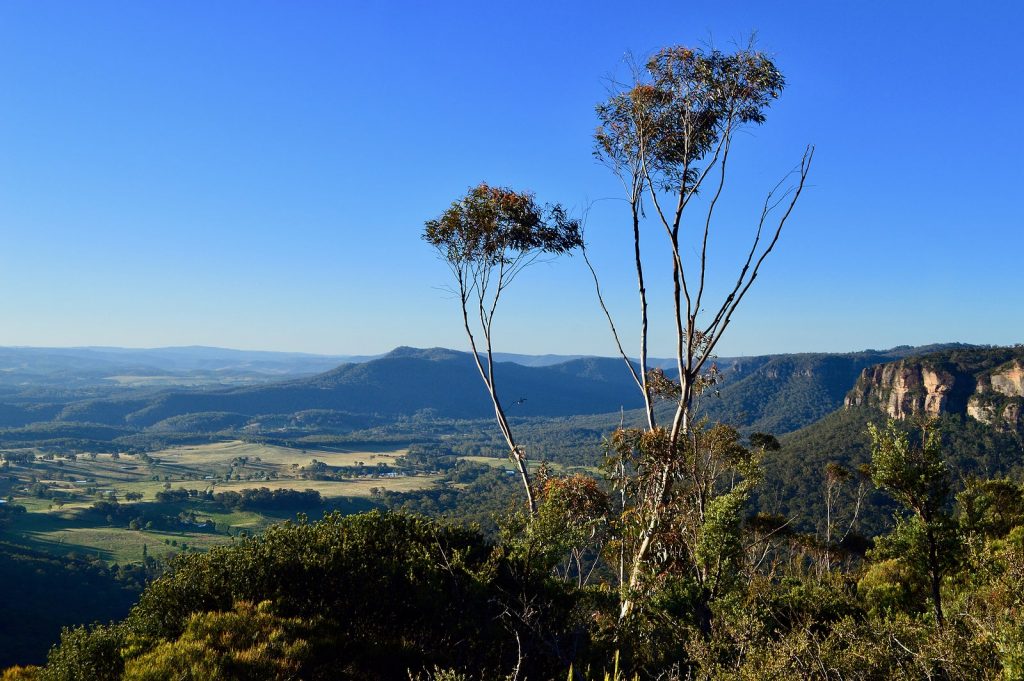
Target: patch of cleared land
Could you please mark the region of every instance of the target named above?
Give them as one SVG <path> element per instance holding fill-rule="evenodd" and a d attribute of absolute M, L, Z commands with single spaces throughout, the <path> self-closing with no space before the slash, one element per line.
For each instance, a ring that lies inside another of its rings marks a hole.
<path fill-rule="evenodd" d="M 3 533 L 11 538 L 51 552 L 92 555 L 111 562 L 141 561 L 144 545 L 148 554 L 157 558 L 184 550 L 203 550 L 217 544 L 233 541 L 232 533 L 257 531 L 285 517 L 225 508 L 216 503 L 192 498 L 179 504 L 158 504 L 170 516 L 194 513 L 196 522 L 210 521 L 218 531 L 175 522 L 171 530 L 127 529 L 124 518 L 110 519 L 90 509 L 98 500 L 115 498 L 123 509 L 134 504 L 153 505 L 160 491 L 181 489 L 217 492 L 266 487 L 270 489 L 317 490 L 330 507 L 365 507 L 375 491 L 405 492 L 431 487 L 437 476 L 401 474 L 397 459 L 406 453 L 405 449 L 376 451 L 303 449 L 233 441 L 171 448 L 144 455 L 79 454 L 76 458 L 38 454 L 34 462 L 9 463 L 0 484 L 0 497 L 27 508 Z M 302 469 L 315 461 L 350 474 L 356 468 L 354 476 L 325 480 L 305 479 Z M 127 493 L 142 494 L 141 502 L 126 501 Z M 390 470 L 376 477 L 382 463 Z"/>
<path fill-rule="evenodd" d="M 246 457 L 252 465 L 267 464 L 281 466 L 306 466 L 314 459 L 330 466 L 346 467 L 360 465 L 373 466 L 383 463 L 393 466 L 397 458 L 407 453 L 406 449 L 379 451 L 330 449 L 302 449 L 237 441 L 222 442 L 191 446 L 176 447 L 154 452 L 151 456 L 169 464 L 188 466 L 194 465 L 207 467 L 218 464 L 226 464 L 240 457 Z"/>
<path fill-rule="evenodd" d="M 234 491 L 256 487 L 266 487 L 270 489 L 296 489 L 301 491 L 308 489 L 316 490 L 324 497 L 370 497 L 373 489 L 397 492 L 404 492 L 427 488 L 439 476 L 424 476 L 426 475 L 389 478 L 356 478 L 336 481 L 304 480 L 277 480 L 261 481 L 255 485 L 249 481 L 219 481 L 213 488 L 215 492 Z"/>
<path fill-rule="evenodd" d="M 501 458 L 485 456 L 462 456 L 461 459 L 467 461 L 482 464 L 507 470 L 516 470 L 515 464 L 507 458 Z M 598 468 L 591 466 L 587 467 L 579 466 L 568 467 L 562 464 L 555 462 L 546 462 L 550 470 L 556 472 L 561 473 L 569 471 L 587 471 L 593 473 L 598 472 Z M 529 459 L 527 463 L 530 470 L 535 470 L 541 466 L 543 462 Z"/>

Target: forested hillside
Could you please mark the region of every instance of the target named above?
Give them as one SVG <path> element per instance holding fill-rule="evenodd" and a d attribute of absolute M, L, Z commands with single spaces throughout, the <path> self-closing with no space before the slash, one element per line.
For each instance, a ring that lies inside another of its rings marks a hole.
<path fill-rule="evenodd" d="M 750 431 L 768 432 L 781 435 L 811 424 L 839 408 L 859 375 L 865 368 L 906 357 L 926 354 L 944 348 L 970 348 L 962 344 L 946 344 L 923 347 L 902 346 L 884 351 L 869 350 L 852 353 L 830 353 L 768 356 L 741 360 L 733 358 L 722 362 L 723 382 L 716 395 L 706 397 L 703 402 L 707 415 L 713 420 L 734 424 Z"/>
<path fill-rule="evenodd" d="M 46 553 L 6 541 L 0 541 L 0 583 L 5 585 L 4 598 L 0 600 L 0 621 L 19 625 L 0 627 L 0 668 L 29 661 L 42 660 L 55 635 L 62 627 L 123 618 L 137 599 L 147 578 L 147 568 L 141 565 L 129 566 L 110 566 L 103 561 L 83 555 L 71 558 Z"/>
<path fill-rule="evenodd" d="M 204 436 L 297 437 L 318 433 L 346 434 L 381 427 L 415 438 L 430 432 L 429 421 L 488 419 L 491 409 L 469 354 L 440 349 L 422 350 L 401 347 L 383 357 L 340 366 L 309 378 L 231 389 L 121 389 L 116 396 L 96 396 L 93 389 L 69 393 L 57 402 L 54 395 L 10 396 L 0 402 L 0 443 L 9 446 L 61 446 L 107 450 L 174 443 L 176 437 Z M 924 351 L 903 346 L 892 350 L 839 354 L 789 355 L 720 359 L 722 383 L 716 393 L 705 396 L 700 405 L 709 418 L 735 424 L 747 432 L 760 431 L 782 434 L 809 424 L 838 408 L 858 375 L 867 366 Z M 533 367 L 502 362 L 501 392 L 510 398 L 509 418 L 535 422 L 538 429 L 546 429 L 546 421 L 579 417 L 580 423 L 593 422 L 605 433 L 620 420 L 620 411 L 634 412 L 643 402 L 623 360 L 611 358 L 581 358 Z M 593 464 L 599 438 L 581 443 L 571 435 L 560 442 L 552 441 L 548 458 Z"/>

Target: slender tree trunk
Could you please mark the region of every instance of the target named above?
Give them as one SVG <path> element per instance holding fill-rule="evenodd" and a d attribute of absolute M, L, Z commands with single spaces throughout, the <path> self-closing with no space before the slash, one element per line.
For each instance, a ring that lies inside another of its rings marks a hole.
<path fill-rule="evenodd" d="M 620 609 L 619 622 L 625 621 L 634 606 L 633 594 L 638 587 L 641 580 L 645 561 L 662 518 L 662 512 L 668 496 L 671 482 L 671 464 L 666 461 L 652 497 L 652 506 L 640 537 L 640 543 L 631 558 L 630 575 Z M 689 405 L 692 400 L 692 383 L 685 378 L 681 383 L 680 403 L 673 424 L 673 430 L 669 437 L 670 459 L 674 459 L 679 456 L 678 440 L 681 435 L 686 435 L 689 431 Z"/>
<path fill-rule="evenodd" d="M 938 555 L 937 542 L 934 531 L 929 522 L 927 533 L 927 539 L 929 546 L 929 569 L 931 585 L 931 592 L 933 604 L 937 625 L 940 629 L 944 627 L 944 618 L 941 600 L 941 568 L 939 564 Z"/>
<path fill-rule="evenodd" d="M 464 327 L 469 340 L 474 361 L 484 382 L 493 405 L 497 422 L 510 451 L 510 455 L 517 468 L 526 493 L 528 508 L 532 516 L 536 511 L 536 505 L 529 473 L 523 453 L 515 441 L 497 393 L 493 372 L 493 355 L 489 339 L 489 334 L 484 333 L 487 340 L 487 353 L 488 365 L 486 369 L 481 362 L 474 335 L 468 319 L 467 300 L 467 293 L 462 279 L 460 279 Z"/>
<path fill-rule="evenodd" d="M 697 621 L 698 628 L 704 639 L 708 639 L 711 635 L 712 629 L 713 614 L 710 606 L 711 598 L 706 594 L 702 593 L 695 606 L 695 614 Z"/>
<path fill-rule="evenodd" d="M 649 515 L 648 523 L 642 531 L 640 543 L 631 560 L 630 577 L 621 601 L 619 619 L 620 623 L 628 617 L 634 605 L 635 600 L 633 595 L 638 588 L 642 575 L 643 565 L 660 521 L 661 515 L 658 510 L 663 503 L 670 479 L 670 468 L 666 463 L 659 480 L 659 488 L 662 496 L 655 502 L 657 506 Z"/>
<path fill-rule="evenodd" d="M 649 429 L 653 431 L 656 426 L 653 399 L 648 386 L 648 368 L 647 364 L 648 342 L 648 307 L 641 255 L 639 223 L 639 206 L 635 199 L 631 204 L 634 239 L 634 254 L 638 283 L 639 298 L 641 311 L 640 356 L 641 387 L 645 405 L 645 410 Z"/>
<path fill-rule="evenodd" d="M 528 506 L 532 516 L 536 511 L 536 505 L 526 459 L 520 446 L 516 444 L 496 392 L 492 388 L 491 394 L 495 407 L 496 418 L 503 426 L 503 430 L 506 434 L 506 440 L 510 449 L 510 453 L 517 468 L 526 493 Z"/>

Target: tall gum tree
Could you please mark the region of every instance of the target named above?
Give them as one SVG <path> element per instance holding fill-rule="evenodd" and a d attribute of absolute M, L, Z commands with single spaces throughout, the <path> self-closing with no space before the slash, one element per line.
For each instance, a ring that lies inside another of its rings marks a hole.
<path fill-rule="evenodd" d="M 455 202 L 438 218 L 426 222 L 422 238 L 435 247 L 440 257 L 449 267 L 455 279 L 454 291 L 460 301 L 463 325 L 469 341 L 473 357 L 494 408 L 497 423 L 521 478 L 531 514 L 536 513 L 536 501 L 530 478 L 525 450 L 515 439 L 499 395 L 492 350 L 493 325 L 500 298 L 512 281 L 527 267 L 541 257 L 569 253 L 583 244 L 578 221 L 569 218 L 561 205 L 539 205 L 531 194 L 481 183 Z"/>
<path fill-rule="evenodd" d="M 693 487 L 697 520 L 705 518 L 708 505 L 719 490 L 702 474 L 702 454 L 691 423 L 695 398 L 706 385 L 710 361 L 735 312 L 777 244 L 783 228 L 803 191 L 815 149 L 808 145 L 797 167 L 767 194 L 759 214 L 753 218 L 749 249 L 742 251 L 735 277 L 720 300 L 710 300 L 708 248 L 715 231 L 716 215 L 726 184 L 733 145 L 739 130 L 765 122 L 767 109 L 783 90 L 786 81 L 769 57 L 751 47 L 729 54 L 674 46 L 657 51 L 642 68 L 635 68 L 632 82 L 615 86 L 608 99 L 597 106 L 599 124 L 595 136 L 595 156 L 619 178 L 628 199 L 639 307 L 639 364 L 635 368 L 622 344 L 620 333 L 602 298 L 598 277 L 588 259 L 599 299 L 618 347 L 644 399 L 648 437 L 635 442 L 656 444 L 661 451 L 640 472 L 644 497 L 636 500 L 630 516 L 635 529 L 629 555 L 622 557 L 620 621 L 629 616 L 658 536 L 672 524 L 667 517 L 688 488 Z M 649 309 L 644 254 L 666 250 L 671 258 L 672 322 L 678 384 L 666 391 L 664 375 L 648 369 Z M 674 402 L 671 418 L 665 425 L 659 424 L 654 402 L 661 397 Z M 663 238 L 641 240 L 645 215 L 650 217 Z M 683 251 L 697 253 L 694 259 L 683 258 Z"/>

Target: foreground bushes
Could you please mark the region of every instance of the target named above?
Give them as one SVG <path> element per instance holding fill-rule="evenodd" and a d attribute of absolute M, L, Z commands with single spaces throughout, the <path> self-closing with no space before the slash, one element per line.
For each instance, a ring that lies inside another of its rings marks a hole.
<path fill-rule="evenodd" d="M 278 525 L 255 539 L 180 559 L 169 574 L 151 583 L 125 621 L 110 625 L 67 630 L 39 676 L 44 679 L 201 679 L 216 678 L 391 679 L 435 667 L 494 671 L 513 668 L 520 662 L 535 671 L 561 666 L 558 656 L 563 640 L 575 636 L 571 623 L 575 599 L 565 590 L 493 551 L 477 531 L 439 525 L 426 519 L 400 514 L 375 512 L 356 516 L 329 515 L 316 524 Z M 523 620 L 518 603 L 544 603 L 546 641 Z"/>
<path fill-rule="evenodd" d="M 279 525 L 257 538 L 179 559 L 170 573 L 150 584 L 125 620 L 110 625 L 66 630 L 43 669 L 9 669 L 3 680 L 312 679 L 508 679 L 566 679 L 600 679 L 617 664 L 626 678 L 661 679 L 1024 679 L 1024 526 L 1001 521 L 1013 509 L 1002 503 L 995 515 L 977 514 L 979 494 L 958 500 L 974 514 L 962 514 L 942 587 L 947 616 L 941 627 L 928 605 L 927 574 L 911 555 L 892 552 L 899 528 L 862 559 L 821 547 L 813 538 L 790 535 L 735 562 L 729 590 L 708 604 L 691 574 L 668 566 L 660 572 L 632 617 L 617 624 L 619 598 L 610 560 L 616 544 L 605 543 L 605 559 L 587 580 L 572 566 L 589 565 L 596 554 L 586 547 L 606 529 L 586 522 L 580 508 L 605 513 L 593 488 L 560 482 L 546 485 L 537 519 L 509 518 L 499 541 L 490 544 L 479 532 L 400 513 L 372 513 L 355 516 L 328 515 L 320 522 Z"/>

